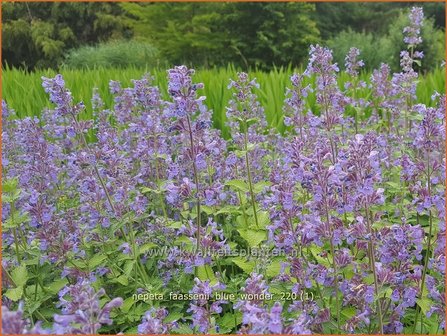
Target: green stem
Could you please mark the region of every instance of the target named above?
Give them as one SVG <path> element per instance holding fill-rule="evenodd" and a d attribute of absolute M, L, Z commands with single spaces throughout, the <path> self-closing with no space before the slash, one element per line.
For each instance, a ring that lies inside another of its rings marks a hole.
<path fill-rule="evenodd" d="M 249 184 L 249 188 L 251 197 L 251 201 L 253 209 L 256 226 L 258 228 L 260 227 L 259 226 L 256 208 L 255 197 L 253 189 L 253 186 L 251 173 L 248 154 L 248 126 L 245 122 L 245 134 L 244 138 L 245 142 L 245 160 L 247 171 L 247 175 Z"/>
<path fill-rule="evenodd" d="M 160 188 L 160 170 L 159 165 L 158 158 L 156 155 L 155 162 L 156 174 L 156 178 L 157 188 Z M 162 209 L 166 224 L 168 221 L 168 217 L 166 209 L 165 204 L 163 197 L 163 196 L 160 192 L 159 196 Z M 155 148 L 155 152 L 157 156 L 158 153 L 158 143 L 157 138 L 158 137 L 154 136 Z"/>
<path fill-rule="evenodd" d="M 425 280 L 428 269 L 428 265 L 431 252 L 432 245 L 433 223 L 432 216 L 432 212 L 433 211 L 429 210 L 429 229 L 427 247 L 424 263 L 423 274 L 422 272 L 420 294 L 422 298 L 425 285 Z M 430 152 L 428 152 L 427 157 L 427 179 L 428 197 L 431 198 L 431 183 L 430 160 Z M 413 332 L 415 332 L 418 318 L 420 313 L 420 309 L 417 305 L 414 324 L 413 328 Z M 422 334 L 423 322 L 423 315 L 421 315 L 421 332 Z"/>
<path fill-rule="evenodd" d="M 380 334 L 383 334 L 383 320 L 382 309 L 380 299 L 378 295 L 379 290 L 378 285 L 378 280 L 375 266 L 374 243 L 373 234 L 371 224 L 369 218 L 369 211 L 366 205 L 366 215 L 367 225 L 370 237 L 370 241 L 368 243 L 368 249 L 370 264 L 371 269 L 373 274 L 375 295 L 377 298 L 377 306 L 379 325 L 379 330 Z"/>
<path fill-rule="evenodd" d="M 194 176 L 196 187 L 197 209 L 197 249 L 198 251 L 200 248 L 200 244 L 201 238 L 200 234 L 201 224 L 201 210 L 200 205 L 201 201 L 199 191 L 200 193 L 199 186 L 198 171 L 197 167 L 196 162 L 193 137 L 191 123 L 189 116 L 187 116 L 188 131 L 189 133 L 191 153 L 191 157 L 193 164 Z"/>
<path fill-rule="evenodd" d="M 325 199 L 326 220 L 330 231 L 330 249 L 332 257 L 332 263 L 335 275 L 334 278 L 335 297 L 336 303 L 337 320 L 338 332 L 342 331 L 341 330 L 340 317 L 340 307 L 339 303 L 338 286 L 338 271 L 335 259 L 335 251 L 333 243 L 333 233 L 332 228 L 330 224 L 329 207 L 327 201 L 327 199 Z"/>

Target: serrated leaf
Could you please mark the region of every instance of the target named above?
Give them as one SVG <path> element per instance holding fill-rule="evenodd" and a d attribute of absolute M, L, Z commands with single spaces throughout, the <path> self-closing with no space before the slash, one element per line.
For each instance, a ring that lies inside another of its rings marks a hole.
<path fill-rule="evenodd" d="M 27 308 L 28 313 L 32 314 L 34 312 L 42 305 L 43 301 L 36 301 L 38 302 L 33 302 L 33 303 L 29 305 L 28 310 Z"/>
<path fill-rule="evenodd" d="M 138 334 L 138 327 L 136 326 L 137 327 L 133 327 L 129 329 L 125 332 L 125 334 L 134 335 Z"/>
<path fill-rule="evenodd" d="M 430 309 L 433 305 L 432 301 L 430 299 L 426 298 L 421 298 L 416 300 L 417 304 L 421 309 L 425 316 Z"/>
<path fill-rule="evenodd" d="M 364 278 L 365 283 L 368 285 L 372 285 L 374 282 L 374 275 L 372 274 L 370 274 Z"/>
<path fill-rule="evenodd" d="M 255 266 L 256 265 L 254 261 L 249 261 L 244 258 L 240 257 L 237 257 L 232 259 L 232 261 L 246 273 L 249 274 L 254 270 Z"/>
<path fill-rule="evenodd" d="M 278 260 L 273 260 L 269 265 L 266 270 L 266 275 L 269 277 L 275 277 L 279 275 L 281 270 L 282 264 L 285 261 L 281 259 L 276 259 Z"/>
<path fill-rule="evenodd" d="M 226 184 L 225 185 L 233 188 L 240 191 L 249 192 L 249 186 L 245 181 L 239 180 L 233 180 L 226 182 Z"/>
<path fill-rule="evenodd" d="M 201 207 L 201 211 L 202 211 L 208 215 L 210 215 L 214 213 L 214 211 L 211 207 L 203 205 Z"/>
<path fill-rule="evenodd" d="M 223 206 L 225 207 L 221 207 L 218 211 L 214 213 L 214 215 L 225 214 L 239 214 L 240 212 L 239 208 L 234 206 Z"/>
<path fill-rule="evenodd" d="M 127 313 L 130 309 L 135 303 L 136 302 L 133 297 L 128 297 L 128 298 L 124 300 L 123 304 L 120 309 L 125 313 Z"/>
<path fill-rule="evenodd" d="M 175 322 L 179 320 L 183 317 L 183 314 L 181 312 L 173 311 L 163 320 L 164 323 L 168 323 Z"/>
<path fill-rule="evenodd" d="M 222 333 L 230 333 L 231 331 L 236 329 L 238 325 L 242 323 L 242 313 L 238 312 L 233 313 L 226 313 L 223 317 L 218 320 L 218 326 L 219 324 L 221 330 L 219 331 Z"/>
<path fill-rule="evenodd" d="M 320 248 L 313 246 L 315 247 L 311 247 L 310 250 L 312 254 L 319 264 L 320 264 L 326 267 L 331 267 L 331 265 L 329 261 L 325 258 L 322 257 L 318 254 L 321 252 Z"/>
<path fill-rule="evenodd" d="M 19 188 L 8 193 L 2 195 L 2 203 L 13 203 L 19 199 L 21 194 L 21 190 Z"/>
<path fill-rule="evenodd" d="M 158 245 L 154 243 L 147 243 L 143 245 L 139 248 L 139 253 L 142 254 L 146 253 L 148 251 L 157 247 L 158 247 Z"/>
<path fill-rule="evenodd" d="M 145 194 L 149 193 L 160 194 L 163 192 L 160 190 L 158 190 L 147 187 L 143 187 L 141 190 L 141 193 Z"/>
<path fill-rule="evenodd" d="M 234 153 L 238 158 L 241 158 L 245 156 L 246 152 L 247 151 L 241 150 L 235 150 Z"/>
<path fill-rule="evenodd" d="M 183 225 L 182 222 L 178 221 L 171 221 L 168 225 L 169 228 L 179 229 Z"/>
<path fill-rule="evenodd" d="M 89 260 L 88 265 L 90 269 L 93 269 L 100 265 L 103 261 L 107 259 L 108 258 L 104 255 L 100 254 L 96 254 Z"/>
<path fill-rule="evenodd" d="M 10 193 L 17 189 L 18 183 L 18 178 L 14 178 L 10 179 L 5 179 L 2 185 L 2 189 L 3 193 Z"/>
<path fill-rule="evenodd" d="M 133 269 L 135 264 L 135 260 L 130 260 L 126 262 L 124 266 L 124 271 L 125 275 L 129 276 L 131 273 Z"/>
<path fill-rule="evenodd" d="M 390 182 L 386 182 L 386 184 L 396 190 L 399 190 L 401 187 L 398 183 L 389 181 Z"/>
<path fill-rule="evenodd" d="M 123 274 L 124 275 L 122 275 L 117 278 L 116 277 L 116 282 L 117 282 L 124 286 L 127 286 L 129 282 L 128 283 L 128 278 L 127 276 Z"/>
<path fill-rule="evenodd" d="M 266 211 L 259 211 L 257 214 L 259 227 L 264 229 L 265 228 L 269 225 L 270 225 L 270 216 L 268 212 Z"/>
<path fill-rule="evenodd" d="M 272 184 L 268 181 L 261 181 L 257 183 L 253 186 L 253 189 L 254 193 L 258 194 L 258 193 L 262 192 L 265 188 L 270 186 Z"/>
<path fill-rule="evenodd" d="M 348 319 L 349 319 L 353 317 L 357 314 L 356 309 L 357 308 L 351 307 L 347 307 L 349 308 L 344 308 L 340 313 Z"/>
<path fill-rule="evenodd" d="M 210 284 L 215 284 L 217 283 L 217 279 L 215 276 L 214 272 L 211 267 L 210 265 L 202 265 L 196 267 L 196 275 L 200 280 L 204 281 L 209 280 L 210 282 Z"/>
<path fill-rule="evenodd" d="M 13 279 L 14 283 L 17 287 L 20 287 L 25 285 L 28 279 L 28 272 L 26 266 L 23 266 L 23 265 L 13 269 L 13 271 L 11 273 L 11 278 Z"/>
<path fill-rule="evenodd" d="M 64 278 L 53 282 L 47 287 L 46 287 L 48 291 L 54 295 L 58 293 L 68 282 L 66 278 Z"/>
<path fill-rule="evenodd" d="M 186 324 L 179 324 L 179 326 L 173 330 L 171 331 L 175 334 L 187 334 L 192 335 L 194 333 L 192 329 Z"/>
<path fill-rule="evenodd" d="M 19 227 L 20 225 L 25 223 L 29 221 L 30 219 L 28 213 L 20 213 L 16 211 L 15 213 L 14 211 L 14 216 L 9 216 L 9 218 L 2 223 L 2 227 L 6 229 L 10 229 Z"/>
<path fill-rule="evenodd" d="M 258 246 L 261 242 L 267 239 L 267 235 L 266 231 L 262 230 L 240 229 L 241 230 L 237 230 L 241 236 L 243 238 L 247 241 L 250 247 L 254 247 Z"/>
<path fill-rule="evenodd" d="M 16 288 L 8 289 L 5 293 L 4 295 L 11 300 L 15 302 L 20 300 L 22 298 L 23 294 L 23 287 L 18 287 Z"/>

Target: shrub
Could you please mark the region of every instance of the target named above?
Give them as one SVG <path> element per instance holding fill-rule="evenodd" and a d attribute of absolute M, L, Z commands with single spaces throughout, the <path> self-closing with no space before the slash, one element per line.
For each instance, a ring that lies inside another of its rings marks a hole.
<path fill-rule="evenodd" d="M 371 69 L 378 68 L 381 63 L 391 63 L 396 56 L 395 47 L 391 45 L 390 39 L 386 36 L 381 36 L 373 35 L 372 33 L 358 32 L 349 29 L 340 33 L 332 39 L 327 42 L 328 47 L 334 51 L 334 58 L 339 65 L 343 66 L 345 57 L 351 47 L 355 47 L 361 50 L 362 58 L 364 60 L 366 68 Z"/>
<path fill-rule="evenodd" d="M 333 38 L 327 41 L 327 45 L 334 50 L 334 59 L 338 64 L 343 66 L 345 56 L 351 47 L 355 47 L 361 50 L 366 69 L 370 70 L 378 68 L 381 63 L 388 63 L 393 71 L 399 71 L 399 57 L 400 51 L 406 48 L 402 35 L 403 28 L 408 24 L 408 19 L 405 13 L 401 13 L 389 27 L 387 34 L 381 35 L 363 32 L 357 32 L 350 29 L 341 32 Z M 424 72 L 431 70 L 439 66 L 445 57 L 445 32 L 434 27 L 434 21 L 431 19 L 425 19 L 421 32 L 423 42 L 418 48 L 424 51 L 424 56 L 420 70 Z"/>
<path fill-rule="evenodd" d="M 68 53 L 65 61 L 64 66 L 70 68 L 96 68 L 101 67 L 112 68 L 125 68 L 130 66 L 141 67 L 153 67 L 159 65 L 158 50 L 150 44 L 133 40 L 126 41 L 120 40 L 100 44 L 96 46 L 87 46 L 75 49 Z"/>

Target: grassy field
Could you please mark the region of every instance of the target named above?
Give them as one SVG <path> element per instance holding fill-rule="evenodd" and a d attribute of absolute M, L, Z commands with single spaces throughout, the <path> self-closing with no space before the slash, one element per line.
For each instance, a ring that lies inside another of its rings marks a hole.
<path fill-rule="evenodd" d="M 103 69 L 79 70 L 61 70 L 60 72 L 64 77 L 68 88 L 72 91 L 75 101 L 84 101 L 87 107 L 85 118 L 91 116 L 91 105 L 92 89 L 97 87 L 107 107 L 113 106 L 113 100 L 108 87 L 110 80 L 117 80 L 121 82 L 124 88 L 130 86 L 132 79 L 139 79 L 148 71 L 155 79 L 155 83 L 161 88 L 162 93 L 166 95 L 167 82 L 165 69 L 141 69 L 137 68 L 121 69 Z M 41 76 L 53 77 L 57 72 L 53 70 L 45 70 L 30 73 L 15 69 L 4 69 L 2 80 L 2 97 L 17 112 L 20 117 L 29 116 L 39 116 L 42 109 L 51 105 L 41 85 Z M 227 89 L 230 78 L 234 78 L 237 71 L 232 67 L 207 70 L 198 70 L 195 76 L 195 81 L 205 83 L 205 89 L 200 93 L 207 97 L 206 102 L 208 107 L 213 110 L 214 127 L 222 129 L 225 122 L 225 107 L 231 96 L 231 91 Z M 256 78 L 261 86 L 258 95 L 264 107 L 268 122 L 272 125 L 278 125 L 281 120 L 283 103 L 285 96 L 285 90 L 289 83 L 289 77 L 295 70 L 290 68 L 286 69 L 281 68 L 269 72 L 251 71 L 250 75 Z M 419 102 L 430 105 L 433 91 L 445 92 L 445 69 L 439 69 L 421 77 L 417 91 Z M 339 83 L 342 88 L 348 76 L 343 71 L 339 77 Z M 316 99 L 311 95 L 308 100 L 308 106 L 312 109 Z M 362 73 L 363 79 L 369 82 L 370 73 Z M 370 90 L 366 89 L 361 94 L 366 96 Z"/>

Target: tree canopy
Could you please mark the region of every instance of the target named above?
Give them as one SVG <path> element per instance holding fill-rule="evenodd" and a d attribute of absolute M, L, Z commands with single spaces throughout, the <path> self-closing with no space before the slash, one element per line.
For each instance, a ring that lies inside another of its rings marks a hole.
<path fill-rule="evenodd" d="M 186 64 L 196 67 L 205 67 L 225 65 L 231 63 L 239 67 L 255 67 L 266 69 L 277 66 L 302 64 L 306 60 L 309 45 L 313 43 L 325 43 L 339 39 L 338 35 L 346 30 L 367 36 L 374 35 L 376 40 L 390 33 L 390 28 L 399 17 L 403 9 L 416 5 L 424 6 L 425 17 L 429 17 L 436 33 L 445 29 L 445 3 L 275 3 L 233 2 L 193 3 L 189 2 L 173 3 L 107 3 L 46 2 L 42 3 L 3 3 L 3 25 L 2 64 L 30 69 L 51 67 L 56 68 L 63 64 L 67 56 L 80 48 L 105 44 L 105 48 L 98 48 L 98 53 L 107 50 L 109 41 L 137 40 L 140 45 L 146 44 L 154 49 L 163 64 Z M 125 47 L 126 43 L 114 44 Z"/>

